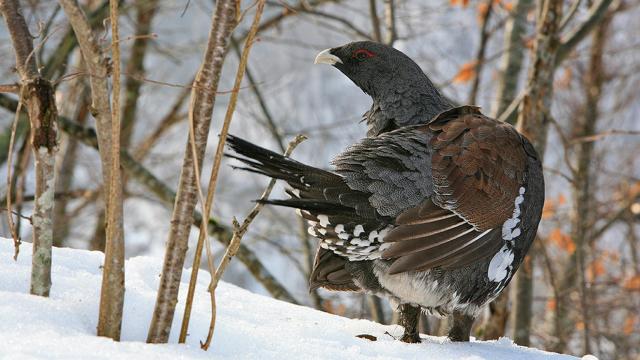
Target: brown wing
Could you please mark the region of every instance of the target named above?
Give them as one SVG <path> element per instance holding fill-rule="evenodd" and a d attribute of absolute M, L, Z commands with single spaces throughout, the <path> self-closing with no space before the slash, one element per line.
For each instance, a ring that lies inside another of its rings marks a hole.
<path fill-rule="evenodd" d="M 431 144 L 434 150 L 432 157 L 432 169 L 435 194 L 434 203 L 442 207 L 453 211 L 480 230 L 501 226 L 505 220 L 511 217 L 514 207 L 514 200 L 519 194 L 519 188 L 523 183 L 527 160 L 521 137 L 513 127 L 484 116 L 474 107 L 467 106 L 453 109 L 439 115 L 428 125 L 434 133 Z"/>
<path fill-rule="evenodd" d="M 466 107 L 454 108 L 439 115 L 427 125 L 433 133 L 432 143 L 432 172 L 434 187 L 434 196 L 419 206 L 407 210 L 396 218 L 396 227 L 385 238 L 391 245 L 383 254 L 383 258 L 396 258 L 389 272 L 394 273 L 415 270 L 423 270 L 434 267 L 457 268 L 494 254 L 502 245 L 501 228 L 504 222 L 514 214 L 515 200 L 520 194 L 520 188 L 523 184 L 527 158 L 520 135 L 511 126 L 483 116 L 476 107 Z"/>

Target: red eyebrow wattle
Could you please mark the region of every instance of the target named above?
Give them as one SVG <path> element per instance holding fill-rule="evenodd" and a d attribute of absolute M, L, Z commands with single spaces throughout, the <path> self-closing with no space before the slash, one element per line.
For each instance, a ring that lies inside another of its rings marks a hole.
<path fill-rule="evenodd" d="M 355 51 L 354 50 L 353 57 L 354 57 L 361 54 L 365 54 L 368 57 L 372 57 L 376 54 L 366 49 L 359 49 Z"/>

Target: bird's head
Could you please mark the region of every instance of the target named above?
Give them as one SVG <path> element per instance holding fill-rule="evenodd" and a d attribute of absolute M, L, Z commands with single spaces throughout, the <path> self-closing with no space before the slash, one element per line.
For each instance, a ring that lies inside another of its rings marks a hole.
<path fill-rule="evenodd" d="M 426 76 L 415 62 L 403 53 L 392 47 L 383 44 L 370 41 L 351 42 L 342 46 L 324 50 L 315 57 L 315 64 L 328 64 L 334 66 L 348 77 L 366 93 L 374 97 L 384 95 L 385 90 L 399 83 L 411 83 L 425 80 Z"/>
<path fill-rule="evenodd" d="M 403 53 L 389 46 L 369 41 L 362 41 L 349 43 L 342 46 L 324 50 L 316 56 L 315 63 L 328 64 L 333 65 L 353 81 L 356 85 L 373 99 L 372 109 L 366 113 L 364 119 L 367 123 L 369 136 L 376 136 L 383 132 L 399 127 L 424 123 L 439 113 L 452 107 L 450 103 L 438 90 L 415 62 Z"/>

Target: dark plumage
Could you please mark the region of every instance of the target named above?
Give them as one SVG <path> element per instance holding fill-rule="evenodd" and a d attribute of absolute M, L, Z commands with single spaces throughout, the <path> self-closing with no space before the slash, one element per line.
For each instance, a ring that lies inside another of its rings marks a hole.
<path fill-rule="evenodd" d="M 228 155 L 246 163 L 245 169 L 288 182 L 291 199 L 265 201 L 270 204 L 297 208 L 302 216 L 310 222 L 309 233 L 321 240 L 309 286 L 344 291 L 364 291 L 388 298 L 403 309 L 415 305 L 432 314 L 454 314 L 454 326 L 449 336 L 454 340 L 468 340 L 470 325 L 482 306 L 497 296 L 508 283 L 522 261 L 534 238 L 541 215 L 544 196 L 544 184 L 540 161 L 531 144 L 511 126 L 486 117 L 475 107 L 465 106 L 452 109 L 416 64 L 397 50 L 372 42 L 359 42 L 324 51 L 317 56 L 316 62 L 333 64 L 373 98 L 373 107 L 365 115 L 370 135 L 340 154 L 334 161 L 335 171 L 318 170 L 230 135 L 227 142 L 235 154 Z M 406 329 L 405 336 L 417 339 L 413 329 Z"/>
<path fill-rule="evenodd" d="M 445 110 L 451 108 L 451 104 L 444 98 L 416 63 L 403 53 L 389 46 L 368 41 L 350 43 L 341 47 L 327 49 L 316 58 L 316 62 L 331 64 L 348 77 L 367 94 L 373 98 L 371 109 L 364 115 L 368 128 L 367 136 L 375 136 L 387 131 L 410 125 L 423 124 Z"/>

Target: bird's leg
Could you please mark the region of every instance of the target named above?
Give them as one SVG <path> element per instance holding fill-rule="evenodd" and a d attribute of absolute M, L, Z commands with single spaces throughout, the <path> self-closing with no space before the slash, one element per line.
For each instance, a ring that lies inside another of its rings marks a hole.
<path fill-rule="evenodd" d="M 451 341 L 460 342 L 467 342 L 469 341 L 471 329 L 475 318 L 459 311 L 454 311 L 452 316 L 453 324 L 449 332 L 448 336 Z"/>
<path fill-rule="evenodd" d="M 420 308 L 409 304 L 403 304 L 399 306 L 400 317 L 399 324 L 404 327 L 404 333 L 400 340 L 407 343 L 420 343 L 420 339 L 418 331 L 418 323 L 420 312 Z"/>

